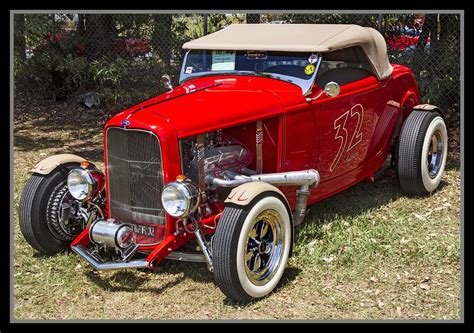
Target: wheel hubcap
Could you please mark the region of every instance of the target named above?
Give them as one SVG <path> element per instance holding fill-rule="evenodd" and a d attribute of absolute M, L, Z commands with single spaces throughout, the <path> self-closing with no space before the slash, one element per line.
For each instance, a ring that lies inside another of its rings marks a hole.
<path fill-rule="evenodd" d="M 428 163 L 427 162 L 429 176 L 433 179 L 437 176 L 441 167 L 442 163 L 444 150 L 444 146 L 441 134 L 439 130 L 432 135 L 427 157 Z"/>
<path fill-rule="evenodd" d="M 285 239 L 284 227 L 281 222 L 281 218 L 278 212 L 270 209 L 264 211 L 258 215 L 253 224 L 248 235 L 247 243 L 244 249 L 245 271 L 247 276 L 252 283 L 256 285 L 264 285 L 273 277 L 281 263 L 284 243 Z"/>

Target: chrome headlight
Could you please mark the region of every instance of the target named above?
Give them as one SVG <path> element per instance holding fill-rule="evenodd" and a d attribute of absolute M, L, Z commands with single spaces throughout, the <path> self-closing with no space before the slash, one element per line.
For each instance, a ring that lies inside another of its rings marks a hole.
<path fill-rule="evenodd" d="M 182 181 L 175 181 L 167 184 L 162 191 L 161 199 L 163 207 L 167 213 L 174 217 L 183 217 L 188 215 L 195 211 L 199 203 L 199 189 L 195 184 L 188 180 Z"/>
<path fill-rule="evenodd" d="M 69 173 L 67 179 L 67 183 L 68 189 L 72 196 L 76 199 L 80 201 L 85 201 L 91 198 L 95 192 L 98 186 L 96 179 L 92 176 L 91 172 L 85 169 L 81 168 L 73 168 Z"/>

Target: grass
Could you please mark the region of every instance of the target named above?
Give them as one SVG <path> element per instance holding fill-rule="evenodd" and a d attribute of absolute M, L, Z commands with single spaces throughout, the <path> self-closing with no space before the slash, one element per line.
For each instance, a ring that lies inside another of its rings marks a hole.
<path fill-rule="evenodd" d="M 460 319 L 460 173 L 456 165 L 450 165 L 444 176 L 440 189 L 430 196 L 421 198 L 405 196 L 400 190 L 393 171 L 389 171 L 372 183 L 364 182 L 312 206 L 309 214 L 297 231 L 294 254 L 278 287 L 269 297 L 244 305 L 231 303 L 213 283 L 213 277 L 204 264 L 164 261 L 156 272 L 141 270 L 98 272 L 73 253 L 64 253 L 49 257 L 40 255 L 27 244 L 19 231 L 17 209 L 22 189 L 30 174 L 29 170 L 39 160 L 54 153 L 73 152 L 90 159 L 102 167 L 102 134 L 100 130 L 105 117 L 96 121 L 95 111 L 83 110 L 73 120 L 61 117 L 59 111 L 44 119 L 38 117 L 42 109 L 15 123 L 14 159 L 14 319 L 304 319 Z M 84 117 L 84 121 L 78 123 L 77 117 Z"/>

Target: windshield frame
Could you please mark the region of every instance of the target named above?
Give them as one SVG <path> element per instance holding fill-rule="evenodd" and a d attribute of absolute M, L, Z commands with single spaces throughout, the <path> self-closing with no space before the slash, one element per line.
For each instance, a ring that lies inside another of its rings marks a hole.
<path fill-rule="evenodd" d="M 302 94 L 306 96 L 311 93 L 314 82 L 319 70 L 322 59 L 322 54 L 318 52 L 317 54 L 318 58 L 315 64 L 315 70 L 312 76 L 308 80 L 301 79 L 297 77 L 274 73 L 242 70 L 223 70 L 207 71 L 190 74 L 185 74 L 185 66 L 188 55 L 191 51 L 196 51 L 191 49 L 186 51 L 185 55 L 182 62 L 179 78 L 179 85 L 190 79 L 201 77 L 217 76 L 222 75 L 243 75 L 264 77 L 287 82 L 296 85 L 302 89 Z M 203 50 L 201 51 L 211 51 L 213 50 Z"/>

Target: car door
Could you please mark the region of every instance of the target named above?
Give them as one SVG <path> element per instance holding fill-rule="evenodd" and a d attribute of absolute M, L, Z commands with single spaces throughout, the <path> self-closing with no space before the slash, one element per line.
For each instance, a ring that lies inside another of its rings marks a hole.
<path fill-rule="evenodd" d="M 339 51 L 326 58 L 326 63 L 322 62 L 323 72 L 315 79 L 316 86 L 323 88 L 328 82 L 336 82 L 340 87 L 340 94 L 335 97 L 324 96 L 313 109 L 319 130 L 319 146 L 316 167 L 320 174 L 322 181 L 327 181 L 338 177 L 360 167 L 366 158 L 367 153 L 374 127 L 374 121 L 380 84 L 375 76 L 366 65 L 364 57 L 365 56 L 352 49 Z"/>

